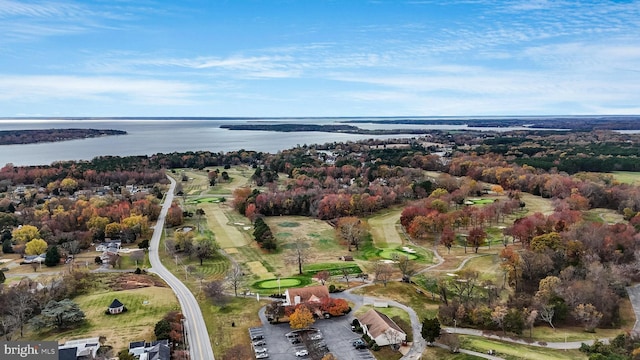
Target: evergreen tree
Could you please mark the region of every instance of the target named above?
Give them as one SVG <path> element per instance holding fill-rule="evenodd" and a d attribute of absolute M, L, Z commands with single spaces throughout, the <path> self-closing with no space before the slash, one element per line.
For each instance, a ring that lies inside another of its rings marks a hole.
<path fill-rule="evenodd" d="M 57 246 L 52 246 L 47 252 L 45 257 L 45 261 L 44 262 L 46 266 L 50 267 L 58 265 L 60 262 L 60 255 Z"/>
<path fill-rule="evenodd" d="M 12 246 L 11 240 L 10 239 L 6 239 L 2 244 L 2 249 L 3 253 L 7 254 L 12 253 L 14 252 Z"/>
<path fill-rule="evenodd" d="M 440 335 L 441 329 L 439 321 L 437 318 L 430 319 L 425 317 L 422 324 L 421 334 L 423 338 L 429 343 L 433 343 Z"/>

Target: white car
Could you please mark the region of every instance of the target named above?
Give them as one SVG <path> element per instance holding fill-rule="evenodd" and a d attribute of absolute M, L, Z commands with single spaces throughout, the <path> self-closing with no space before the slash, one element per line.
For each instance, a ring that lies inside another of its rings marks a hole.
<path fill-rule="evenodd" d="M 253 345 L 256 346 L 261 346 L 266 345 L 266 342 L 263 340 L 260 340 L 253 342 Z"/>
<path fill-rule="evenodd" d="M 260 354 L 256 354 L 256 359 L 262 359 L 267 358 L 269 357 L 268 353 L 258 353 Z"/>
<path fill-rule="evenodd" d="M 298 351 L 294 354 L 298 357 L 303 357 L 308 355 L 308 350 L 304 349 L 299 351 Z"/>
<path fill-rule="evenodd" d="M 263 347 L 264 348 L 255 348 L 255 350 L 254 350 L 256 354 L 265 353 L 267 353 L 268 349 Z"/>

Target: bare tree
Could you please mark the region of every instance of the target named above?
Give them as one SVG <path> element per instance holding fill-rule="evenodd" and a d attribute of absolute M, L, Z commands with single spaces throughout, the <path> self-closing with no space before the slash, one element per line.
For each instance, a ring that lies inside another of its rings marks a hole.
<path fill-rule="evenodd" d="M 8 296 L 9 300 L 8 308 L 10 308 L 16 324 L 20 329 L 20 336 L 22 339 L 24 326 L 36 309 L 37 303 L 35 296 L 30 287 L 30 284 L 25 284 L 21 283 L 10 291 Z"/>
<path fill-rule="evenodd" d="M 210 299 L 216 304 L 220 306 L 224 305 L 227 301 L 226 297 L 224 293 L 224 285 L 223 281 L 218 280 L 214 280 L 205 284 L 204 289 L 205 295 Z"/>
<path fill-rule="evenodd" d="M 541 319 L 546 322 L 555 330 L 555 328 L 553 324 L 553 320 L 555 313 L 555 306 L 551 304 L 546 304 L 542 306 L 541 307 L 539 313 L 540 319 Z"/>
<path fill-rule="evenodd" d="M 348 250 L 351 251 L 351 247 L 355 246 L 357 251 L 359 250 L 359 246 L 365 239 L 368 232 L 366 228 L 366 223 L 355 217 L 345 217 L 339 219 L 336 226 L 337 235 L 346 242 L 348 246 Z"/>
<path fill-rule="evenodd" d="M 396 253 L 394 253 L 394 259 L 402 275 L 403 281 L 409 282 L 411 277 L 415 274 L 415 269 L 412 262 L 407 255 L 399 255 Z"/>
<path fill-rule="evenodd" d="M 138 262 L 144 259 L 145 257 L 145 252 L 143 251 L 135 251 L 131 253 L 130 258 L 135 261 L 135 266 L 138 267 Z"/>
<path fill-rule="evenodd" d="M 238 264 L 233 264 L 231 268 L 227 273 L 226 278 L 228 284 L 233 288 L 235 297 L 239 296 L 238 295 L 238 289 L 241 288 L 245 280 L 244 273 Z"/>
<path fill-rule="evenodd" d="M 386 263 L 382 261 L 375 262 L 374 269 L 375 281 L 381 281 L 385 287 L 392 276 L 393 270 L 390 264 Z"/>
<path fill-rule="evenodd" d="M 302 271 L 304 263 L 306 263 L 310 258 L 309 248 L 309 244 L 302 239 L 299 238 L 294 241 L 292 249 L 289 252 L 285 257 L 285 262 L 289 264 L 295 265 L 297 264 L 300 276 L 304 272 Z"/>
<path fill-rule="evenodd" d="M 330 277 L 331 276 L 329 271 L 325 270 L 321 271 L 320 271 L 316 274 L 316 278 L 320 281 L 323 286 L 325 283 Z"/>
<path fill-rule="evenodd" d="M 75 240 L 71 240 L 73 241 L 68 241 L 62 244 L 61 245 L 62 248 L 72 255 L 79 253 L 80 249 L 80 245 L 79 241 Z"/>

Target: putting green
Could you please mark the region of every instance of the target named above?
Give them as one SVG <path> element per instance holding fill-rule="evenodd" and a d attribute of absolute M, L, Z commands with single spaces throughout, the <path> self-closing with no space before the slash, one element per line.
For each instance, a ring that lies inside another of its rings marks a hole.
<path fill-rule="evenodd" d="M 279 287 L 291 287 L 296 286 L 301 284 L 300 280 L 296 278 L 281 278 L 279 285 L 277 279 L 272 279 L 261 281 L 253 285 L 259 288 L 268 289 L 275 289 Z"/>
<path fill-rule="evenodd" d="M 388 249 L 382 249 L 379 253 L 378 255 L 383 258 L 388 259 L 393 259 L 394 254 L 396 254 L 399 256 L 407 256 L 410 260 L 414 260 L 418 257 L 414 254 L 409 253 L 405 252 L 395 249 L 391 248 L 386 248 Z"/>

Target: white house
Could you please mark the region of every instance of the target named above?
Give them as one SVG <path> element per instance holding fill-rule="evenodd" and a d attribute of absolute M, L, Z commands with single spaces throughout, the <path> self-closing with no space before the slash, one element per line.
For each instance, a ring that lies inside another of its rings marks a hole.
<path fill-rule="evenodd" d="M 390 318 L 374 309 L 372 309 L 357 318 L 360 323 L 364 333 L 368 335 L 371 339 L 375 340 L 379 346 L 392 345 L 396 345 L 400 344 L 406 340 L 406 333 L 394 322 Z"/>

